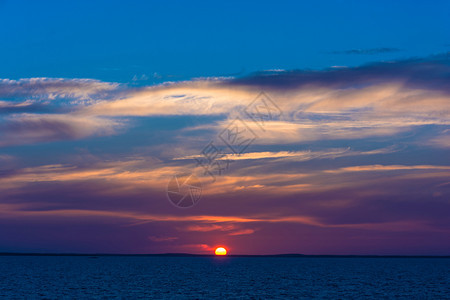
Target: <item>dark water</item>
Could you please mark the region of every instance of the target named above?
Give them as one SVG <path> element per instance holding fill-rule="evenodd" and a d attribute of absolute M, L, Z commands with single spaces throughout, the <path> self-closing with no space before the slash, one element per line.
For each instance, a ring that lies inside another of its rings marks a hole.
<path fill-rule="evenodd" d="M 345 298 L 360 299 L 364 298 L 403 299 L 450 299 L 450 259 L 439 258 L 320 258 L 242 257 L 122 257 L 118 256 L 93 258 L 72 256 L 66 257 L 4 256 L 0 258 L 0 298 L 30 299 L 37 298 L 57 299 L 88 298 L 185 298 L 189 299 L 230 298 L 256 299 L 265 298 L 326 298 L 330 299 Z"/>

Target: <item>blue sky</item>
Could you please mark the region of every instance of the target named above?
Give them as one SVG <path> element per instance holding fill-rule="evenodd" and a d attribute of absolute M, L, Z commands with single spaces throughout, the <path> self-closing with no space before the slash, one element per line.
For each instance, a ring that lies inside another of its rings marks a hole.
<path fill-rule="evenodd" d="M 449 255 L 450 165 L 450 25 L 448 1 L 275 1 L 222 1 L 0 1 L 0 252 L 166 253 L 171 252 L 209 253 L 220 244 L 235 254 L 303 253 L 308 254 L 390 254 Z M 202 184 L 202 200 L 189 209 L 179 209 L 170 203 L 167 188 L 172 188 L 174 175 L 193 173 Z M 219 147 L 222 156 L 209 161 L 219 166 L 232 159 L 229 168 L 207 172 L 201 166 L 211 145 Z M 236 154 L 230 145 L 236 124 L 245 131 L 243 141 L 250 141 L 246 150 Z M 262 108 L 271 112 L 262 125 L 256 117 Z"/>
<path fill-rule="evenodd" d="M 145 84 L 169 80 L 173 81 L 195 77 L 241 74 L 270 69 L 321 69 L 336 65 L 353 66 L 368 62 L 422 56 L 444 52 L 449 48 L 450 40 L 448 12 L 450 8 L 448 1 L 276 1 L 219 1 L 129 1 L 125 4 L 121 1 L 0 1 L 0 34 L 2 41 L 0 52 L 2 77 L 14 79 L 29 77 L 63 77 L 92 78 L 109 81 L 130 82 L 134 76 L 145 79 L 135 84 Z M 367 54 L 354 54 L 334 53 L 357 49 L 364 50 L 390 47 L 399 51 Z"/>

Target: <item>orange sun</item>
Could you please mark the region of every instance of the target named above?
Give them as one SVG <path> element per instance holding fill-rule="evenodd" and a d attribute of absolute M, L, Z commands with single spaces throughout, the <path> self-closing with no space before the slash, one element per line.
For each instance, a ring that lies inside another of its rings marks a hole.
<path fill-rule="evenodd" d="M 227 255 L 227 250 L 223 247 L 219 247 L 215 249 L 215 255 L 222 256 Z"/>

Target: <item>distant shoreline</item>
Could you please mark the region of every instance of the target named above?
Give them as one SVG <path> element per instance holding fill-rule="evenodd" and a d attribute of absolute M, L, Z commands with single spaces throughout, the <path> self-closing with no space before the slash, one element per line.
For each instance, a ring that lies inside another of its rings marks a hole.
<path fill-rule="evenodd" d="M 92 257 L 106 257 L 115 256 L 138 257 L 218 257 L 213 254 L 200 254 L 178 253 L 145 254 L 122 254 L 94 253 L 90 254 L 84 253 L 6 253 L 0 253 L 0 256 L 69 256 Z M 443 256 L 435 255 L 316 255 L 294 254 L 283 254 L 261 255 L 235 255 L 231 254 L 223 257 L 268 257 L 291 258 L 450 258 L 450 255 L 441 255 Z"/>

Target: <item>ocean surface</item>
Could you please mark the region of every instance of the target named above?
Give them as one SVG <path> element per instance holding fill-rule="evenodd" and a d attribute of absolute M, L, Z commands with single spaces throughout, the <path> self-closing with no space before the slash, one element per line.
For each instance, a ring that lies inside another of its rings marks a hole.
<path fill-rule="evenodd" d="M 333 299 L 450 299 L 450 259 L 442 258 L 351 258 L 265 257 L 164 257 L 108 256 L 91 257 L 85 256 L 0 256 L 0 298 L 31 299 L 71 299 L 78 298 L 105 299 L 109 298 L 124 299 L 150 298 L 157 299 L 209 299 L 213 298 L 236 299 L 281 299 L 285 298 L 308 299 L 312 298 Z"/>

